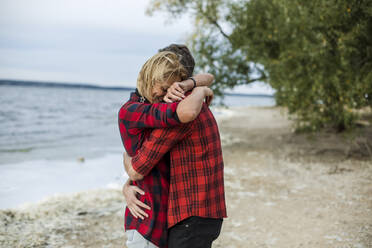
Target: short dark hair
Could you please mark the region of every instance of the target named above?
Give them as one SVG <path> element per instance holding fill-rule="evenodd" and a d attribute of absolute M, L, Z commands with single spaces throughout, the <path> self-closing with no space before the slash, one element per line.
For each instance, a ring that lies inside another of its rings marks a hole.
<path fill-rule="evenodd" d="M 187 47 L 186 45 L 178 44 L 172 44 L 168 46 L 159 50 L 159 52 L 168 51 L 176 53 L 179 57 L 180 59 L 180 63 L 184 66 L 187 71 L 188 75 L 188 77 L 191 77 L 193 74 L 194 69 L 195 65 L 195 61 L 191 53 Z"/>

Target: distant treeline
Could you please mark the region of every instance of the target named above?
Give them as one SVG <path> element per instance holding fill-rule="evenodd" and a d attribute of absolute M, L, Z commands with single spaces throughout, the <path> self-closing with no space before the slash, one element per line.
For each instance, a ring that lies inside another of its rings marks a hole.
<path fill-rule="evenodd" d="M 135 89 L 136 88 L 130 87 L 118 87 L 102 86 L 87 84 L 64 83 L 48 82 L 31 81 L 17 80 L 1 80 L 0 78 L 0 86 L 3 85 L 17 86 L 36 87 L 42 87 L 65 88 L 82 89 L 105 90 L 115 90 L 134 91 Z M 232 96 L 245 97 L 259 97 L 257 98 L 266 97 L 270 98 L 274 97 L 272 95 L 262 94 L 253 94 L 233 93 L 225 93 L 224 95 Z"/>
<path fill-rule="evenodd" d="M 132 91 L 136 88 L 128 87 L 116 87 L 102 86 L 87 84 L 64 83 L 48 82 L 31 81 L 13 80 L 0 80 L 0 85 L 22 86 L 43 87 L 67 88 L 87 89 L 108 90 L 121 90 Z"/>

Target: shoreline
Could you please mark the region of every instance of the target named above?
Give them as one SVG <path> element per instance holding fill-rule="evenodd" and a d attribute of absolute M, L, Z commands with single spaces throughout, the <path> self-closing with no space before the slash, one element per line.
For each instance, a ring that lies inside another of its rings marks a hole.
<path fill-rule="evenodd" d="M 317 134 L 295 134 L 284 109 L 276 107 L 236 107 L 228 109 L 221 109 L 221 114 L 217 118 L 221 135 L 225 167 L 225 189 L 229 217 L 225 219 L 220 237 L 215 241 L 213 247 L 243 247 L 277 247 L 281 248 L 294 247 L 372 247 L 372 160 L 367 155 L 357 149 L 372 135 L 371 127 L 363 127 L 353 142 L 337 134 L 324 132 Z M 0 210 L 0 247 L 125 247 L 125 237 L 123 224 L 124 202 L 120 188 L 92 190 L 49 198 L 36 204 L 27 204 L 15 209 Z"/>
<path fill-rule="evenodd" d="M 17 206 L 36 204 L 44 199 L 58 195 L 66 195 L 88 190 L 92 189 L 109 188 L 117 185 L 121 185 L 126 181 L 127 177 L 123 168 L 120 164 L 122 164 L 122 154 L 109 154 L 96 158 L 88 158 L 64 160 L 37 160 L 5 165 L 1 166 L 0 171 L 2 179 L 0 182 L 0 210 L 9 209 L 17 209 Z"/>

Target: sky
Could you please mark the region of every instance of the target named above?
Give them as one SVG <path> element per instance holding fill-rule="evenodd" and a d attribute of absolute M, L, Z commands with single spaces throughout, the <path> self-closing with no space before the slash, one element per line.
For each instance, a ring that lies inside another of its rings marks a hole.
<path fill-rule="evenodd" d="M 19 0 L 0 0 L 0 79 L 37 80 L 41 81 L 71 83 L 83 83 L 107 86 L 118 86 L 135 87 L 138 72 L 146 60 L 156 53 L 158 49 L 173 43 L 184 43 L 192 30 L 192 22 L 190 17 L 186 15 L 184 17 L 173 20 L 165 13 L 155 13 L 152 17 L 145 15 L 145 10 L 150 1 L 146 0 L 130 1 L 126 0 Z M 261 83 L 240 87 L 232 92 L 272 94 L 273 90 Z"/>

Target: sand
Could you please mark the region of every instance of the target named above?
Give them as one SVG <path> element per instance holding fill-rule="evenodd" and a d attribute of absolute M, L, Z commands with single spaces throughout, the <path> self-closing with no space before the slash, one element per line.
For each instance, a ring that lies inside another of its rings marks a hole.
<path fill-rule="evenodd" d="M 316 134 L 295 134 L 291 120 L 287 118 L 285 110 L 277 107 L 246 107 L 220 110 L 224 114 L 218 118 L 222 141 L 225 166 L 225 181 L 226 197 L 229 217 L 225 219 L 220 237 L 214 243 L 213 248 L 222 247 L 261 247 L 351 247 L 362 248 L 372 247 L 372 129 L 370 125 L 359 127 L 356 132 L 339 134 L 327 131 Z M 0 247 L 125 247 L 125 237 L 123 225 L 124 203 L 120 188 L 81 192 L 69 195 L 50 198 L 40 203 L 25 205 L 20 208 L 0 211 Z"/>

